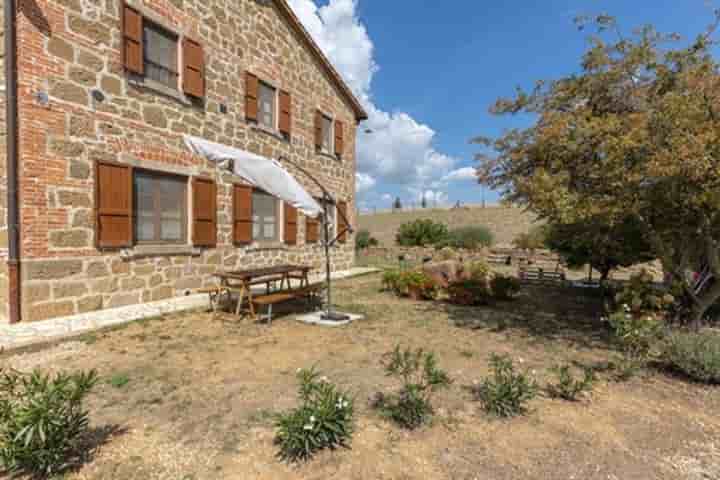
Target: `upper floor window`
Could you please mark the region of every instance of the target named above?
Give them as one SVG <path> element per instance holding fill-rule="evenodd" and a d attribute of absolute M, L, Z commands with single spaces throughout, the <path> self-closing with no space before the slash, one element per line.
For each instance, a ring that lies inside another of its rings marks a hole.
<path fill-rule="evenodd" d="M 133 202 L 135 207 L 135 240 L 139 243 L 185 243 L 187 238 L 187 231 L 186 224 L 187 212 L 186 208 L 187 202 L 187 180 L 176 176 L 143 171 L 135 172 L 133 181 L 135 201 Z"/>
<path fill-rule="evenodd" d="M 333 153 L 333 122 L 331 118 L 323 114 L 322 119 L 322 150 L 326 153 Z"/>
<path fill-rule="evenodd" d="M 279 216 L 278 201 L 275 197 L 260 190 L 254 189 L 252 195 L 253 236 L 253 241 L 260 242 L 273 242 L 279 240 Z"/>
<path fill-rule="evenodd" d="M 258 118 L 259 123 L 267 128 L 274 129 L 276 128 L 276 89 L 263 82 L 259 82 L 258 94 L 258 109 L 259 113 Z"/>
<path fill-rule="evenodd" d="M 178 47 L 179 41 L 178 36 L 167 30 L 149 21 L 144 21 L 144 66 L 146 78 L 153 80 L 167 87 L 177 90 L 179 77 L 178 62 Z"/>

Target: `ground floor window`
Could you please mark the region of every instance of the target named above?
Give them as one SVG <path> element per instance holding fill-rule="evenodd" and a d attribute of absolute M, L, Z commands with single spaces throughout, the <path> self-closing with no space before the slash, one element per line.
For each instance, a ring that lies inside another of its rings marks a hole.
<path fill-rule="evenodd" d="M 137 243 L 186 243 L 187 239 L 187 178 L 144 171 L 137 171 L 134 176 L 134 191 L 135 239 Z"/>
<path fill-rule="evenodd" d="M 279 232 L 279 217 L 278 200 L 274 197 L 261 190 L 254 190 L 252 201 L 253 227 L 253 241 L 262 242 L 269 242 L 278 241 L 280 237 Z"/>

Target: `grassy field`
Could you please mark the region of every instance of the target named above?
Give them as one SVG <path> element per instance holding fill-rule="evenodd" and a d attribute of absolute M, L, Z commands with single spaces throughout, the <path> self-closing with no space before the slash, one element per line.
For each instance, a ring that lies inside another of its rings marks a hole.
<path fill-rule="evenodd" d="M 311 327 L 282 316 L 270 327 L 224 315 L 217 318 L 202 312 L 171 315 L 26 354 L 0 356 L 1 362 L 18 367 L 73 370 L 97 368 L 104 380 L 90 398 L 94 448 L 86 463 L 64 477 L 68 480 L 339 479 L 435 480 L 618 479 L 671 479 L 688 480 L 720 478 L 720 390 L 696 385 L 654 370 L 625 383 L 616 383 L 604 368 L 617 354 L 600 318 L 601 300 L 592 294 L 555 287 L 527 287 L 516 301 L 480 308 L 460 308 L 440 302 L 423 303 L 400 299 L 381 291 L 379 275 L 340 282 L 337 299 L 343 309 L 366 314 L 366 320 L 338 329 Z M 276 459 L 274 414 L 296 406 L 296 369 L 315 365 L 333 381 L 356 393 L 356 430 L 350 449 L 323 453 L 310 464 L 292 467 Z M 532 401 L 529 415 L 502 422 L 485 414 L 468 389 L 489 374 L 487 358 L 491 352 L 506 353 L 544 385 L 552 376 L 549 369 L 560 362 L 597 367 L 599 379 L 591 395 L 574 404 L 541 395 Z M 437 396 L 435 421 L 412 434 L 392 425 L 369 406 L 369 400 L 376 393 L 398 387 L 382 370 L 379 358 L 398 344 L 435 350 L 440 364 L 454 379 L 453 386 Z"/>
<path fill-rule="evenodd" d="M 395 235 L 401 224 L 421 218 L 429 218 L 446 224 L 451 228 L 473 225 L 485 225 L 489 227 L 495 236 L 496 244 L 510 244 L 519 233 L 527 232 L 533 224 L 535 217 L 518 208 L 509 208 L 497 206 L 490 206 L 486 208 L 478 207 L 468 207 L 451 210 L 429 209 L 395 213 L 390 212 L 373 214 L 361 215 L 359 221 L 359 228 L 368 230 L 385 246 L 393 246 Z"/>

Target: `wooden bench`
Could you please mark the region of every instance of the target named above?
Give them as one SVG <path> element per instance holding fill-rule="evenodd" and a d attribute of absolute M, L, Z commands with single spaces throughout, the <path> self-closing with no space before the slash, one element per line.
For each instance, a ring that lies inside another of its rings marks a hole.
<path fill-rule="evenodd" d="M 273 305 L 287 302 L 293 300 L 302 299 L 306 299 L 310 302 L 315 297 L 324 290 L 325 284 L 315 284 L 293 290 L 287 290 L 259 296 L 252 297 L 252 302 L 255 307 L 267 306 L 267 311 L 266 316 L 268 323 L 272 324 L 272 309 Z"/>
<path fill-rule="evenodd" d="M 520 268 L 519 273 L 519 277 L 522 282 L 529 283 L 562 283 L 566 281 L 566 273 L 561 269 L 547 269 L 540 267 L 529 267 L 525 266 Z"/>
<path fill-rule="evenodd" d="M 512 264 L 512 254 L 489 254 L 486 259 L 489 264 L 502 265 L 508 266 Z"/>

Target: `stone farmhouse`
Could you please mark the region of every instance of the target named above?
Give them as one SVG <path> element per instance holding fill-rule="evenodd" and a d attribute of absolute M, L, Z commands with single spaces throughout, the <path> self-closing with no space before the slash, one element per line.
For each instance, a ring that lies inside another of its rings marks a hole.
<path fill-rule="evenodd" d="M 182 141 L 187 134 L 280 161 L 311 195 L 320 196 L 320 189 L 290 163 L 312 172 L 335 197 L 352 225 L 355 220 L 355 136 L 358 123 L 367 117 L 361 105 L 283 0 L 4 0 L 15 4 L 15 16 L 3 19 L 3 98 L 0 200 L 0 322 L 30 322 L 183 296 L 215 283 L 214 272 L 289 263 L 323 267 L 319 223 L 265 192 L 254 188 L 229 170 L 191 153 Z M 354 239 L 347 234 L 332 252 L 333 269 L 346 270 L 354 264 Z"/>

